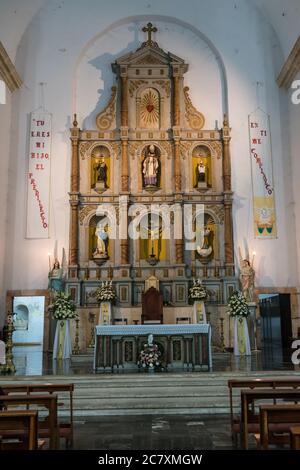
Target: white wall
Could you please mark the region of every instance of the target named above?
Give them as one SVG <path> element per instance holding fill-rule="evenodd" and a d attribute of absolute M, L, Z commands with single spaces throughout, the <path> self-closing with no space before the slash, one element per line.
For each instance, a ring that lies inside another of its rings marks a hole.
<path fill-rule="evenodd" d="M 5 295 L 7 284 L 5 261 L 5 245 L 8 226 L 7 225 L 7 205 L 8 185 L 7 183 L 9 170 L 10 142 L 11 111 L 11 96 L 8 90 L 6 88 L 6 104 L 0 104 L 0 140 L 1 144 L 0 155 L 0 329 L 2 325 L 2 316 L 4 311 L 5 299 Z"/>
<path fill-rule="evenodd" d="M 64 0 L 58 9 L 56 2 L 48 1 L 33 20 L 23 36 L 16 57 L 16 68 L 25 82 L 21 92 L 13 97 L 12 130 L 10 161 L 15 171 L 9 174 L 9 241 L 6 251 L 6 271 L 9 288 L 44 288 L 47 284 L 48 262 L 47 251 L 53 251 L 54 241 L 58 240 L 59 251 L 68 245 L 68 231 L 69 213 L 68 198 L 70 167 L 69 129 L 72 112 L 77 111 L 80 125 L 94 109 L 99 99 L 105 101 L 105 92 L 101 98 L 98 91 L 105 85 L 99 67 L 113 56 L 121 55 L 129 44 L 138 44 L 145 36 L 137 30 L 150 19 L 159 25 L 160 31 L 157 35 L 159 45 L 191 63 L 186 82 L 191 86 L 191 96 L 198 109 L 206 114 L 208 127 L 214 127 L 215 118 L 220 121 L 225 105 L 220 103 L 222 83 L 213 45 L 224 62 L 227 78 L 229 110 L 232 131 L 232 170 L 235 195 L 234 212 L 234 236 L 236 245 L 244 246 L 245 239 L 251 251 L 256 250 L 257 283 L 263 286 L 285 286 L 298 284 L 295 256 L 295 230 L 291 204 L 293 197 L 290 193 L 291 177 L 287 163 L 288 127 L 285 119 L 286 99 L 278 90 L 275 80 L 283 56 L 273 31 L 257 9 L 245 0 L 235 2 L 220 0 L 191 0 L 187 3 L 177 0 L 130 0 L 114 0 L 108 4 L 98 0 L 79 2 Z M 51 202 L 52 206 L 50 225 L 51 240 L 25 240 L 25 176 L 27 161 L 28 114 L 38 106 L 38 82 L 45 82 L 45 106 L 53 115 Z M 278 240 L 266 241 L 253 239 L 252 222 L 249 145 L 247 123 L 248 115 L 258 104 L 271 115 L 272 137 L 278 230 Z M 257 81 L 262 84 L 257 102 Z M 109 68 L 105 73 L 108 81 L 112 79 Z M 84 123 L 90 128 L 91 120 Z"/>

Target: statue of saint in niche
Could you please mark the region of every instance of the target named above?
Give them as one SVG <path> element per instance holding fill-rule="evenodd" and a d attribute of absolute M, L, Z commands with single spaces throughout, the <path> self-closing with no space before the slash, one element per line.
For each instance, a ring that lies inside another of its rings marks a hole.
<path fill-rule="evenodd" d="M 95 234 L 97 237 L 97 244 L 96 249 L 93 254 L 93 258 L 100 258 L 104 259 L 108 258 L 107 247 L 109 237 L 108 232 L 108 224 L 106 219 L 99 221 L 97 225 L 95 230 Z"/>
<path fill-rule="evenodd" d="M 97 160 L 95 165 L 94 168 L 95 174 L 95 182 L 96 180 L 95 188 L 98 189 L 107 189 L 107 166 L 105 162 L 105 160 L 103 156 L 101 156 L 100 160 Z"/>
<path fill-rule="evenodd" d="M 144 187 L 158 187 L 159 160 L 157 154 L 156 148 L 152 143 L 148 148 L 146 152 L 146 156 L 143 162 L 142 169 L 143 176 L 144 180 Z"/>

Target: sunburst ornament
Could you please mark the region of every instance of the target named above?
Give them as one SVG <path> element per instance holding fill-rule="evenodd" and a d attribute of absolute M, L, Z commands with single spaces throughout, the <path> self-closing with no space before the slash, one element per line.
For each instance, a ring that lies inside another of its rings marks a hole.
<path fill-rule="evenodd" d="M 151 89 L 145 91 L 142 97 L 141 102 L 141 107 L 140 109 L 142 126 L 149 127 L 158 127 L 159 123 L 159 96 L 156 90 Z"/>

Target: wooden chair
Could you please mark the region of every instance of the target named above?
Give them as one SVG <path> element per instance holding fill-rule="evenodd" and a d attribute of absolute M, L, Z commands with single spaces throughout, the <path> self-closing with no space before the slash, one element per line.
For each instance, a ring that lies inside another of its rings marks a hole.
<path fill-rule="evenodd" d="M 260 406 L 260 440 L 259 444 L 261 449 L 266 450 L 269 448 L 269 444 L 288 444 L 290 440 L 290 429 L 293 424 L 300 424 L 300 405 L 282 405 L 277 404 L 275 405 L 264 405 Z"/>
<path fill-rule="evenodd" d="M 41 411 L 41 408 L 48 410 L 48 414 L 45 419 L 41 420 L 39 423 L 39 430 L 38 435 L 41 437 L 45 437 L 49 438 L 49 449 L 59 449 L 59 439 L 57 417 L 57 396 L 53 394 L 35 395 L 30 395 L 20 394 L 18 395 L 2 395 L 1 399 L 8 411 L 11 406 L 15 407 L 21 405 L 26 406 L 27 410 L 31 406 L 38 407 L 37 411 Z M 9 431 L 1 431 L 2 439 L 10 435 Z"/>
<path fill-rule="evenodd" d="M 234 416 L 233 407 L 233 389 L 238 389 L 247 388 L 251 389 L 264 388 L 276 389 L 277 388 L 290 388 L 295 389 L 299 387 L 300 389 L 300 379 L 294 378 L 286 379 L 288 378 L 279 378 L 281 379 L 273 378 L 257 378 L 253 379 L 234 379 L 228 380 L 228 381 L 230 408 L 231 434 L 232 438 L 237 446 L 238 436 L 241 431 L 240 420 L 241 422 L 241 416 Z"/>
<path fill-rule="evenodd" d="M 247 389 L 241 390 L 241 442 L 242 448 L 247 449 L 248 447 L 248 433 L 258 434 L 260 430 L 259 421 L 259 415 L 255 413 L 255 401 L 260 401 L 265 400 L 272 401 L 280 399 L 291 402 L 300 402 L 300 389 L 295 390 L 287 389 L 281 389 L 267 389 L 251 390 Z"/>
<path fill-rule="evenodd" d="M 73 447 L 74 435 L 73 412 L 73 400 L 74 384 L 72 383 L 64 384 L 44 383 L 42 384 L 6 384 L 2 385 L 2 389 L 7 395 L 15 393 L 25 393 L 29 395 L 33 393 L 44 393 L 49 394 L 67 392 L 69 395 L 70 415 L 68 421 L 59 423 L 59 437 L 65 439 L 66 443 L 66 447 Z M 46 438 L 47 430 L 40 429 L 40 435 Z M 65 404 L 61 402 L 57 406 L 62 406 Z"/>
<path fill-rule="evenodd" d="M 1 450 L 36 450 L 39 448 L 38 443 L 38 411 L 29 411 L 17 410 L 15 411 L 0 411 Z"/>
<path fill-rule="evenodd" d="M 290 429 L 290 449 L 293 450 L 300 450 L 300 426 L 292 426 Z"/>

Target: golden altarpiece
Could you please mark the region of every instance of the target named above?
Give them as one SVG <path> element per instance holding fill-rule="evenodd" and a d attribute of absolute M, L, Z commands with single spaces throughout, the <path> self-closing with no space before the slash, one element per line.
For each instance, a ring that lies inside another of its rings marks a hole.
<path fill-rule="evenodd" d="M 141 301 L 147 279 L 152 275 L 158 280 L 164 306 L 164 323 L 176 323 L 177 319 L 191 317 L 192 306 L 188 303 L 188 289 L 194 277 L 201 278 L 209 293 L 207 310 L 211 322 L 217 321 L 217 314 L 237 285 L 234 270 L 232 224 L 232 204 L 229 125 L 225 115 L 222 129 L 205 129 L 205 118 L 192 102 L 183 78 L 189 66 L 183 59 L 161 49 L 151 36 L 153 29 L 148 24 L 148 39 L 136 51 L 119 58 L 111 67 L 117 84 L 112 87 L 110 100 L 105 108 L 97 115 L 94 129 L 81 131 L 75 118 L 71 131 L 72 157 L 70 203 L 71 209 L 69 266 L 66 287 L 78 304 L 82 321 L 92 312 L 97 312 L 97 303 L 93 295 L 100 282 L 112 279 L 119 299 L 114 307 L 114 318 L 131 324 L 139 322 L 141 317 Z M 184 207 L 190 206 L 193 220 L 197 218 L 196 205 L 204 204 L 204 234 L 194 250 L 186 250 L 183 235 L 176 237 L 174 225 L 184 212 Z M 126 229 L 116 235 L 113 225 L 122 219 Z M 154 211 L 151 221 L 148 211 L 151 205 L 162 206 L 162 210 Z M 139 237 L 131 237 L 129 228 L 134 222 Z M 170 208 L 170 220 L 164 218 Z M 87 344 L 81 339 L 83 349 Z"/>

